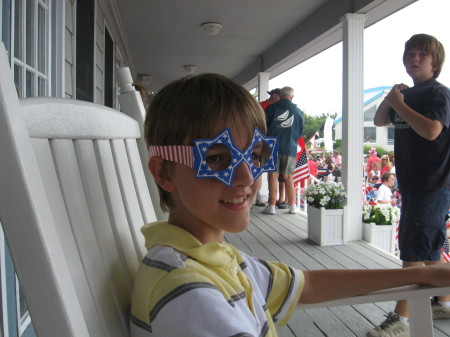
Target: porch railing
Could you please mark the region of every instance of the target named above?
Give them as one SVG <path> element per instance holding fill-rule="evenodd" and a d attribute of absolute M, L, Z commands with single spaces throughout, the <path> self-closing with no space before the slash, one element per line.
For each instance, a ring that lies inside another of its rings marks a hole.
<path fill-rule="evenodd" d="M 411 337 L 434 337 L 432 315 L 430 301 L 430 297 L 450 294 L 450 287 L 442 287 L 438 288 L 425 286 L 405 286 L 371 293 L 364 295 L 332 301 L 315 304 L 303 304 L 298 307 L 305 309 L 327 307 L 351 305 L 400 300 L 408 300 L 410 332 Z"/>

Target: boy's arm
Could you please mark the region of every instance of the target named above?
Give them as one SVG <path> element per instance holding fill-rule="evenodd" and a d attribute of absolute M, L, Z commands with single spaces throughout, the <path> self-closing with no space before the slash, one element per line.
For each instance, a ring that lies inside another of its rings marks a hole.
<path fill-rule="evenodd" d="M 387 101 L 383 100 L 376 111 L 374 118 L 374 124 L 379 127 L 389 125 L 391 122 L 389 112 L 391 108 Z"/>
<path fill-rule="evenodd" d="M 304 271 L 304 287 L 299 302 L 305 304 L 316 303 L 360 295 L 379 290 L 402 286 L 415 284 L 437 286 L 450 286 L 450 264 L 438 264 L 432 266 L 391 269 L 341 270 L 324 270 Z"/>
<path fill-rule="evenodd" d="M 437 138 L 442 131 L 443 127 L 442 123 L 438 121 L 430 119 L 426 117 L 409 107 L 404 101 L 404 95 L 399 91 L 404 88 L 400 85 L 395 85 L 386 97 L 382 104 L 385 103 L 394 109 L 405 121 L 415 132 L 424 138 L 431 141 Z"/>

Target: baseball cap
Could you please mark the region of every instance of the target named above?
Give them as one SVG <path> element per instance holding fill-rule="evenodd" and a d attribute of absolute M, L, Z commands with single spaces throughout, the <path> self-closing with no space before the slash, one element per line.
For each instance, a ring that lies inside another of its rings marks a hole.
<path fill-rule="evenodd" d="M 270 95 L 276 94 L 280 95 L 281 91 L 281 89 L 279 88 L 275 88 L 277 89 L 274 89 L 270 91 L 266 92 Z"/>

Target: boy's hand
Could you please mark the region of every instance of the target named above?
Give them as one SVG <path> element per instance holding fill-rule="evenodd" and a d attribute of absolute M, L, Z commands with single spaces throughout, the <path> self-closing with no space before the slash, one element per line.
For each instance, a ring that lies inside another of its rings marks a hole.
<path fill-rule="evenodd" d="M 409 87 L 408 85 L 401 83 L 399 84 L 394 85 L 393 89 L 396 89 L 402 91 L 400 90 L 408 89 Z"/>
<path fill-rule="evenodd" d="M 409 88 L 408 86 L 402 83 L 398 84 L 395 84 L 391 90 L 385 98 L 386 102 L 393 108 L 395 109 L 395 106 L 399 104 L 404 102 L 404 95 L 400 92 L 403 90 Z"/>
<path fill-rule="evenodd" d="M 404 102 L 404 96 L 402 90 L 409 88 L 406 84 L 401 83 L 393 86 L 393 87 L 378 108 L 374 118 L 374 122 L 376 126 L 382 126 L 387 125 L 390 120 L 388 114 L 389 111 L 388 106 L 395 110 L 396 113 L 403 118 L 403 119 L 417 134 L 426 139 L 432 141 L 440 135 L 444 127 L 444 125 L 439 121 L 430 119 L 414 110 Z"/>

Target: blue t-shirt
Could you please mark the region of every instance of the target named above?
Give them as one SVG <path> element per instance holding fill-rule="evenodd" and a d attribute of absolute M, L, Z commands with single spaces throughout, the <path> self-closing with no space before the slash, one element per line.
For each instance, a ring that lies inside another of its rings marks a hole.
<path fill-rule="evenodd" d="M 433 141 L 427 140 L 415 132 L 395 111 L 391 108 L 391 120 L 395 128 L 395 166 L 400 192 L 409 191 L 423 193 L 431 193 L 443 187 L 450 188 L 450 90 L 433 78 L 420 84 L 402 91 L 405 103 L 410 107 L 427 118 L 441 122 L 444 126 L 440 135 Z"/>
<path fill-rule="evenodd" d="M 304 123 L 303 112 L 294 104 L 288 99 L 283 99 L 269 106 L 265 111 L 268 130 L 267 136 L 274 136 L 278 137 L 279 143 L 279 154 L 296 157 L 298 140 L 303 135 Z"/>

